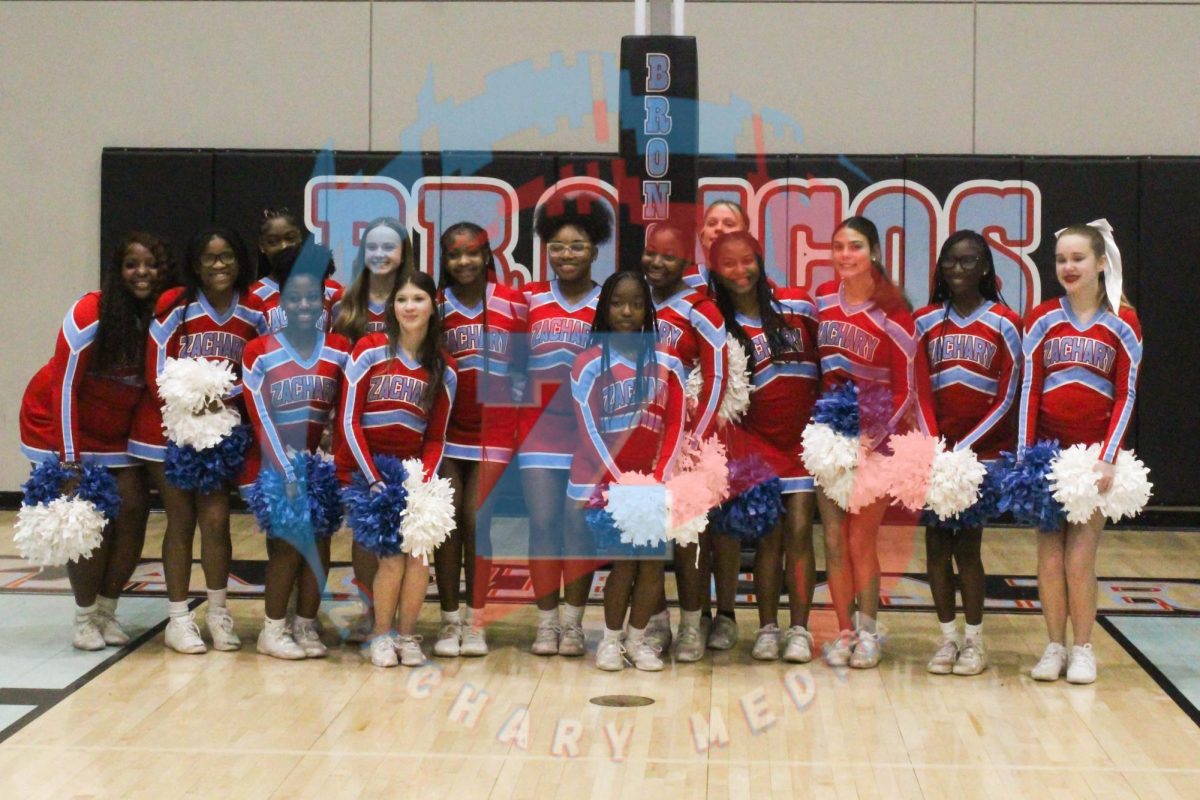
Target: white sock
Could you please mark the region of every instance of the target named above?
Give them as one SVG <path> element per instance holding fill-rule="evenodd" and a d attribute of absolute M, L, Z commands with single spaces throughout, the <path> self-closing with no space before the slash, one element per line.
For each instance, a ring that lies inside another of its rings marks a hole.
<path fill-rule="evenodd" d="M 469 606 L 466 609 L 465 621 L 468 627 L 479 627 L 478 623 L 483 615 L 483 609 L 476 609 Z"/>
<path fill-rule="evenodd" d="M 620 641 L 622 630 L 620 629 L 612 629 L 605 627 L 604 639 L 607 640 Z"/>
<path fill-rule="evenodd" d="M 562 622 L 565 625 L 581 625 L 582 620 L 586 606 L 576 606 L 569 603 L 565 603 L 560 606 Z"/>
<path fill-rule="evenodd" d="M 263 626 L 269 629 L 275 629 L 282 630 L 282 629 L 286 623 L 286 618 L 277 619 L 273 619 L 267 616 L 264 616 L 265 625 Z"/>
<path fill-rule="evenodd" d="M 627 643 L 632 646 L 644 639 L 645 633 L 645 628 L 635 628 L 630 625 L 627 630 Z"/>
<path fill-rule="evenodd" d="M 458 624 L 462 622 L 461 608 L 450 611 L 441 611 L 441 619 L 443 624 L 447 624 L 451 623 Z"/>
<path fill-rule="evenodd" d="M 939 626 L 944 640 L 948 641 L 957 639 L 957 626 L 956 619 L 949 622 L 939 622 Z"/>
<path fill-rule="evenodd" d="M 973 625 L 967 624 L 965 627 L 965 638 L 968 640 L 978 640 L 982 639 L 982 622 L 978 625 Z"/>
<path fill-rule="evenodd" d="M 681 617 L 680 626 L 687 625 L 695 627 L 698 627 L 701 614 L 700 610 L 692 611 L 681 610 L 680 618 Z"/>
<path fill-rule="evenodd" d="M 558 606 L 551 610 L 546 610 L 538 609 L 538 627 L 554 626 L 558 626 L 560 618 Z"/>
<path fill-rule="evenodd" d="M 298 615 L 294 617 L 294 621 L 297 627 L 304 625 L 311 625 L 315 623 L 315 618 L 306 618 Z"/>
<path fill-rule="evenodd" d="M 187 600 L 175 602 L 170 600 L 168 604 L 169 612 L 169 617 L 174 618 L 179 618 L 186 617 L 189 613 L 189 602 Z"/>
<path fill-rule="evenodd" d="M 208 588 L 207 593 L 208 602 L 210 610 L 215 608 L 226 609 L 227 589 L 213 590 Z"/>
<path fill-rule="evenodd" d="M 98 595 L 96 601 L 96 608 L 110 616 L 115 616 L 115 614 L 119 598 L 108 598 L 102 595 Z"/>
<path fill-rule="evenodd" d="M 650 616 L 650 621 L 662 625 L 670 625 L 670 618 L 669 609 L 665 609 Z"/>
<path fill-rule="evenodd" d="M 872 634 L 876 634 L 876 620 L 872 617 L 860 612 L 858 620 L 858 630 Z"/>
<path fill-rule="evenodd" d="M 95 603 L 89 606 L 76 606 L 75 619 L 78 623 L 84 621 L 90 618 L 97 608 L 97 604 Z"/>

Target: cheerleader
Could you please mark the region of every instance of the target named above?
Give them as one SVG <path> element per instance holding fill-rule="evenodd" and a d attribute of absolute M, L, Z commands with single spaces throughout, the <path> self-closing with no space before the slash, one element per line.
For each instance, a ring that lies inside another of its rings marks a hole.
<path fill-rule="evenodd" d="M 648 234 L 641 262 L 643 273 L 652 289 L 659 341 L 690 370 L 699 367 L 702 383 L 694 413 L 689 415 L 687 433 L 704 440 L 716 430 L 717 414 L 726 383 L 726 330 L 720 311 L 705 294 L 689 288 L 683 281 L 683 274 L 691 262 L 691 237 L 679 228 L 659 224 Z M 697 566 L 697 546 L 702 556 L 707 553 L 707 534 L 702 534 L 697 545 L 675 548 L 675 570 L 681 613 L 681 620 L 675 654 L 677 660 L 686 662 L 699 661 L 705 647 L 700 625 L 703 597 L 708 591 L 703 578 L 707 565 Z M 660 595 L 647 637 L 664 651 L 672 642 L 665 593 Z M 730 649 L 736 636 L 736 625 L 731 613 L 720 615 L 713 627 L 710 642 L 717 636 Z"/>
<path fill-rule="evenodd" d="M 568 493 L 572 499 L 584 503 L 606 484 L 615 484 L 624 472 L 650 473 L 660 485 L 669 477 L 682 442 L 686 404 L 684 394 L 685 375 L 681 361 L 655 342 L 656 324 L 649 284 L 638 273 L 619 272 L 605 280 L 598 302 L 591 347 L 576 357 L 570 379 L 578 426 L 588 433 L 571 465 Z M 663 670 L 659 647 L 650 640 L 646 626 L 663 590 L 664 564 L 660 558 L 616 559 L 604 588 L 605 635 L 597 650 L 596 663 L 601 670 L 615 671 L 623 668 L 626 651 L 637 669 L 649 671 Z M 621 640 L 628 610 L 630 624 L 623 647 Z"/>
<path fill-rule="evenodd" d="M 375 460 L 380 455 L 421 459 L 426 481 L 436 475 L 441 462 L 456 383 L 455 361 L 444 350 L 440 319 L 435 302 L 437 291 L 432 279 L 424 273 L 409 269 L 399 274 L 385 311 L 387 331 L 364 336 L 355 347 L 346 369 L 340 405 L 335 461 L 340 482 L 349 485 L 355 472 L 361 472 L 375 494 L 385 488 Z M 400 554 L 379 557 L 372 587 L 375 611 L 369 658 L 378 667 L 404 666 L 421 666 L 425 660 L 415 628 L 429 581 L 429 567 L 420 557 Z M 392 625 L 399 609 L 399 629 Z"/>
<path fill-rule="evenodd" d="M 49 460 L 72 465 L 91 463 L 112 468 L 121 500 L 118 515 L 105 532 L 101 546 L 90 557 L 67 563 L 67 573 L 76 602 L 73 647 L 83 650 L 101 650 L 107 645 L 128 645 L 129 638 L 115 618 L 118 599 L 141 557 L 148 511 L 148 488 L 145 470 L 126 451 L 134 411 L 144 392 L 144 353 L 148 329 L 158 292 L 169 266 L 167 248 L 160 238 L 136 231 L 121 239 L 103 273 L 101 291 L 86 294 L 67 312 L 52 359 L 33 377 L 25 392 L 20 411 L 21 450 L 34 464 Z"/>
<path fill-rule="evenodd" d="M 256 435 L 245 474 L 257 479 L 260 463 L 282 477 L 289 497 L 295 497 L 298 478 L 293 453 L 315 454 L 337 403 L 338 390 L 350 349 L 347 339 L 336 334 L 326 334 L 320 323 L 325 311 L 322 281 L 327 257 L 305 264 L 298 249 L 288 249 L 272 257 L 273 263 L 285 262 L 290 274 L 279 296 L 279 307 L 283 312 L 284 328 L 251 341 L 243 352 L 243 371 L 248 413 Z M 302 541 L 286 538 L 290 532 L 269 531 L 264 624 L 257 641 L 257 652 L 280 659 L 323 658 L 327 652 L 315 624 L 324 580 L 330 564 L 330 531 L 309 531 Z M 294 626 L 288 618 L 289 594 L 296 583 L 299 587 Z"/>
<path fill-rule="evenodd" d="M 269 276 L 273 270 L 269 261 L 275 254 L 286 249 L 299 247 L 304 239 L 304 230 L 295 214 L 286 207 L 265 207 L 260 212 L 258 222 L 258 247 L 257 276 L 260 280 Z M 277 288 L 283 282 L 277 282 Z"/>
<path fill-rule="evenodd" d="M 1132 417 L 1142 353 L 1142 336 L 1138 317 L 1122 293 L 1121 261 L 1107 221 L 1084 225 L 1073 225 L 1058 232 L 1055 253 L 1056 275 L 1067 295 L 1037 306 L 1027 320 L 1024 342 L 1024 372 L 1018 415 L 1018 443 L 1027 448 L 1039 440 L 1056 440 L 1063 449 L 1075 444 L 1101 444 L 1100 457 L 1094 467 L 1101 496 L 1112 488 L 1115 462 Z M 1055 681 L 1065 672 L 1070 683 L 1088 684 L 1096 679 L 1096 663 L 1090 638 L 1096 612 L 1095 558 L 1105 519 L 1099 510 L 1085 524 L 1069 524 L 1038 535 L 1038 585 L 1049 641 L 1031 676 L 1036 680 Z M 1074 637 L 1069 660 L 1065 645 L 1068 616 Z"/>
<path fill-rule="evenodd" d="M 521 292 L 497 282 L 495 262 L 486 232 L 474 223 L 460 222 L 446 229 L 441 238 L 439 299 L 446 347 L 458 366 L 459 385 L 451 415 L 441 471 L 454 489 L 456 527 L 448 539 L 435 552 L 436 577 L 441 607 L 442 626 L 433 653 L 443 657 L 487 655 L 488 650 L 483 628 L 483 612 L 490 575 L 490 560 L 477 557 L 477 534 L 486 544 L 490 526 L 492 493 L 516 447 L 516 410 L 510 377 L 514 345 L 526 329 L 528 309 Z M 459 608 L 460 569 L 465 568 L 468 596 L 465 620 Z"/>
<path fill-rule="evenodd" d="M 838 278 L 817 288 L 818 334 L 822 391 L 827 391 L 852 379 L 862 390 L 872 385 L 885 387 L 890 398 L 890 418 L 883 420 L 884 436 L 918 428 L 930 436 L 937 434 L 928 387 L 928 367 L 917 343 L 913 319 L 902 293 L 887 277 L 880 262 L 880 246 L 876 226 L 864 217 L 856 216 L 844 220 L 833 233 L 832 256 Z M 847 513 L 818 486 L 817 499 L 825 536 L 828 582 L 840 632 L 825 654 L 830 666 L 875 667 L 882 656 L 876 623 L 879 601 L 880 569 L 877 546 L 879 529 L 889 501 L 882 497 L 856 513 Z M 869 452 L 881 442 L 871 440 L 864 425 L 862 446 Z M 858 625 L 852 625 L 851 605 L 857 605 Z"/>
<path fill-rule="evenodd" d="M 201 534 L 201 560 L 206 583 L 208 603 L 206 623 L 216 649 L 228 652 L 241 648 L 225 601 L 232 547 L 229 526 L 230 501 L 228 487 L 209 492 L 180 489 L 167 480 L 164 464 L 168 446 L 163 434 L 162 409 L 157 392 L 158 380 L 167 358 L 198 358 L 231 364 L 240 378 L 225 400 L 226 404 L 241 408 L 240 368 L 244 346 L 264 329 L 265 322 L 258 300 L 248 292 L 252 272 L 246 248 L 234 230 L 212 227 L 197 234 L 190 243 L 183 272 L 184 286 L 161 295 L 151 327 L 146 356 L 146 391 L 136 411 L 129 445 L 131 453 L 147 463 L 151 480 L 162 497 L 168 520 L 163 545 L 163 558 L 170 617 L 165 632 L 166 646 L 180 653 L 201 654 L 207 651 L 188 605 L 194 534 L 198 523 Z"/>
<path fill-rule="evenodd" d="M 731 200 L 716 200 L 705 209 L 699 234 L 701 253 L 707 258 L 714 241 L 721 235 L 737 231 L 749 232 L 750 226 L 749 216 L 740 204 Z M 685 270 L 684 281 L 688 286 L 698 291 L 708 291 L 711 275 L 707 266 L 697 263 L 689 265 Z"/>
<path fill-rule="evenodd" d="M 757 240 L 745 231 L 718 235 L 709 250 L 711 296 L 721 310 L 726 328 L 747 352 L 752 374 L 750 405 L 740 425 L 727 424 L 724 429 L 737 439 L 744 429 L 760 456 L 777 462 L 771 465 L 782 480 L 787 512 L 782 523 L 757 542 L 753 576 L 761 625 L 751 655 L 758 660 L 778 660 L 782 637 L 786 662 L 805 663 L 812 659 L 812 638 L 806 627 L 816 581 L 812 537 L 814 484 L 800 460 L 802 430 L 811 415 L 819 378 L 816 354 L 816 307 L 804 289 L 771 287 L 766 277 L 762 249 Z M 719 606 L 723 611 L 722 594 L 732 610 L 740 560 L 741 540 L 729 534 L 713 537 Z M 782 636 L 778 623 L 781 569 L 785 550 L 791 626 Z M 736 459 L 735 446 L 730 446 L 730 461 Z M 722 593 L 723 581 L 730 589 Z"/>
<path fill-rule="evenodd" d="M 250 290 L 261 302 L 270 332 L 280 331 L 286 324 L 279 300 L 281 288 L 287 283 L 290 267 L 296 260 L 277 258 L 281 253 L 299 248 L 304 239 L 294 215 L 286 208 L 278 209 L 266 208 L 261 213 L 258 242 L 259 252 L 259 273 L 262 277 L 250 286 Z M 323 306 L 321 317 L 318 323 L 322 330 L 328 330 L 331 323 L 330 311 L 335 298 L 339 298 L 343 291 L 341 284 L 331 278 L 335 266 L 331 258 L 324 267 Z"/>
<path fill-rule="evenodd" d="M 929 361 L 936 424 L 947 445 L 957 450 L 969 448 L 985 463 L 997 460 L 1002 451 L 1012 451 L 1015 438 L 1014 404 L 1019 379 L 1021 318 L 1001 302 L 991 250 L 984 238 L 974 231 L 964 230 L 952 234 L 944 243 L 938 257 L 931 304 L 915 314 L 917 334 Z M 948 524 L 927 526 L 925 535 L 928 577 L 942 635 L 941 643 L 926 668 L 932 674 L 978 675 L 986 669 L 988 661 L 982 629 L 986 577 L 981 558 L 982 522 L 968 526 Z M 955 616 L 954 564 L 958 567 L 966 621 L 965 638 L 959 638 Z"/>
<path fill-rule="evenodd" d="M 586 532 L 581 519 L 567 525 L 567 518 L 579 513 L 565 493 L 573 455 L 581 438 L 571 403 L 569 377 L 574 358 L 588 346 L 601 287 L 591 277 L 599 246 L 612 237 L 612 219 L 597 198 L 583 194 L 565 197 L 554 214 L 547 205 L 539 208 L 534 224 L 539 237 L 546 243 L 547 259 L 555 280 L 528 284 L 522 289 L 529 309 L 529 340 L 526 372 L 528 385 L 537 394 L 518 412 L 520 449 L 518 463 L 530 524 L 530 570 L 538 611 L 538 625 L 532 652 L 537 655 L 583 656 L 585 648 L 582 620 L 593 577 L 590 561 L 562 559 L 563 554 L 584 555 L 590 546 L 586 541 L 565 541 L 566 532 Z M 560 608 L 560 585 L 565 603 Z"/>
<path fill-rule="evenodd" d="M 352 274 L 356 276 L 350 285 L 331 299 L 333 331 L 347 338 L 353 347 L 369 333 L 385 332 L 386 328 L 386 310 L 393 293 L 397 277 L 402 273 L 414 269 L 415 260 L 409 234 L 401 222 L 393 218 L 382 217 L 371 220 L 363 230 L 359 248 L 352 264 Z M 359 589 L 362 612 L 346 634 L 349 642 L 364 642 L 371 636 L 373 625 L 369 587 L 373 584 L 377 560 L 356 542 L 352 546 L 352 563 L 355 582 Z"/>

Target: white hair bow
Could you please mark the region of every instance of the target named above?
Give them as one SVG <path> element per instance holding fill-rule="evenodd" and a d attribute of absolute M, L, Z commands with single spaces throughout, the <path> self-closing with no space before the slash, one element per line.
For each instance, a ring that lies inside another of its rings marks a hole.
<path fill-rule="evenodd" d="M 1122 294 L 1122 277 L 1123 273 L 1121 255 L 1115 241 L 1111 224 L 1106 219 L 1102 218 L 1086 224 L 1099 232 L 1104 242 L 1107 265 L 1104 278 L 1106 294 L 1111 308 L 1115 314 L 1120 309 Z M 1067 228 L 1063 228 L 1054 233 L 1057 239 Z"/>

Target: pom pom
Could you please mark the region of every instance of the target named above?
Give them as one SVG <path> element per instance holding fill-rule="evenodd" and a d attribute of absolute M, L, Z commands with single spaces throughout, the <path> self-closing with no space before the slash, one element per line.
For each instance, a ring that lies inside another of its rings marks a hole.
<path fill-rule="evenodd" d="M 753 543 L 770 533 L 778 523 L 783 513 L 782 482 L 761 458 L 753 455 L 737 460 L 730 465 L 730 486 L 732 497 L 718 508 L 716 526 L 723 532 L 737 537 L 743 541 Z"/>
<path fill-rule="evenodd" d="M 869 451 L 859 447 L 858 465 L 853 472 L 848 504 L 845 508 L 855 514 L 888 494 L 891 476 L 887 463 L 889 458 L 877 450 Z"/>
<path fill-rule="evenodd" d="M 622 532 L 617 526 L 612 516 L 606 509 L 606 497 L 608 485 L 598 486 L 586 504 L 584 514 L 586 523 L 593 536 L 595 550 L 599 553 L 604 553 L 622 549 Z"/>
<path fill-rule="evenodd" d="M 1108 493 L 1102 496 L 1101 510 L 1109 520 L 1115 522 L 1125 517 L 1135 516 L 1145 508 L 1151 496 L 1153 484 L 1148 480 L 1148 468 L 1130 450 L 1120 450 L 1116 460 L 1113 482 Z"/>
<path fill-rule="evenodd" d="M 892 452 L 883 462 L 888 492 L 898 503 L 911 511 L 920 511 L 924 509 L 930 486 L 930 479 L 935 457 L 939 449 L 945 451 L 939 439 L 929 436 L 917 429 L 906 433 L 892 435 L 887 442 Z"/>
<path fill-rule="evenodd" d="M 332 462 L 310 453 L 296 452 L 288 457 L 297 480 L 297 496 L 292 500 L 288 499 L 286 482 L 283 474 L 271 469 L 263 469 L 250 491 L 248 502 L 262 531 L 269 536 L 291 542 L 297 547 L 315 538 L 328 538 L 340 528 L 343 516 L 338 484 Z"/>
<path fill-rule="evenodd" d="M 211 361 L 201 358 L 167 358 L 159 376 L 158 393 L 164 404 L 162 414 L 163 426 L 169 440 L 181 446 L 190 446 L 199 451 L 216 446 L 241 422 L 236 410 L 222 405 L 215 411 L 209 409 L 215 404 L 219 404 L 237 382 L 231 364 L 225 361 Z"/>
<path fill-rule="evenodd" d="M 750 404 L 750 395 L 753 390 L 750 367 L 747 354 L 740 342 L 730 337 L 727 341 L 726 375 L 727 381 L 718 410 L 718 419 L 728 422 L 736 422 L 742 418 Z M 703 384 L 700 368 L 696 367 L 689 374 L 686 382 L 685 391 L 688 401 L 689 416 L 694 414 L 698 405 L 698 400 Z"/>
<path fill-rule="evenodd" d="M 688 546 L 697 542 L 700 535 L 707 527 L 709 510 L 719 505 L 728 495 L 729 472 L 724 444 L 713 436 L 703 441 L 690 440 L 680 454 L 675 474 L 667 481 L 666 487 L 671 499 L 671 522 L 667 537 L 681 546 Z"/>
<path fill-rule="evenodd" d="M 1051 462 L 1059 452 L 1058 442 L 1042 441 L 1025 449 L 1020 460 L 1011 453 L 1003 453 L 1001 462 L 999 511 L 1011 512 L 1018 523 L 1035 526 L 1042 531 L 1057 531 L 1065 519 L 1065 512 L 1050 490 L 1047 477 Z"/>
<path fill-rule="evenodd" d="M 183 490 L 207 493 L 221 490 L 237 477 L 245 463 L 246 453 L 252 441 L 251 426 L 240 424 L 214 446 L 198 450 L 190 445 L 179 445 L 174 442 L 168 442 L 164 471 L 167 479 L 175 486 Z"/>
<path fill-rule="evenodd" d="M 87 557 L 101 545 L 103 532 L 107 524 L 116 518 L 120 505 L 120 498 L 115 479 L 106 468 L 93 464 L 85 464 L 77 470 L 48 459 L 34 467 L 28 480 L 23 484 L 24 498 L 14 529 L 14 544 L 22 556 L 40 566 L 59 566 Z M 61 487 L 65 481 L 77 481 L 74 490 L 68 495 L 62 495 Z"/>
<path fill-rule="evenodd" d="M 403 468 L 407 474 L 403 484 L 407 494 L 407 504 L 401 514 L 401 552 L 420 558 L 427 564 L 429 556 L 449 535 L 455 526 L 452 484 L 449 479 L 433 476 L 428 480 L 424 480 L 424 466 L 418 458 L 403 461 Z"/>
<path fill-rule="evenodd" d="M 105 516 L 92 502 L 76 497 L 59 497 L 49 502 L 22 506 L 17 516 L 13 539 L 14 545 L 23 557 L 40 566 L 60 566 L 87 557 L 101 545 L 103 531 L 108 521 Z"/>
<path fill-rule="evenodd" d="M 631 471 L 623 473 L 616 483 L 611 484 L 607 492 L 606 507 L 621 533 L 621 543 L 638 547 L 656 547 L 667 540 L 670 497 L 665 486 L 657 482 L 653 476 Z"/>
<path fill-rule="evenodd" d="M 376 556 L 393 556 L 402 553 L 401 518 L 407 502 L 406 472 L 400 459 L 388 456 L 377 456 L 374 461 L 383 483 L 382 491 L 372 493 L 368 479 L 357 471 L 351 484 L 342 490 L 342 499 L 346 507 L 346 518 L 355 542 Z"/>
<path fill-rule="evenodd" d="M 807 425 L 802 435 L 802 461 L 814 480 L 837 505 L 844 509 L 848 507 L 854 483 L 859 454 L 858 436 L 839 433 L 831 423 L 814 421 Z"/>
<path fill-rule="evenodd" d="M 865 431 L 871 439 L 878 439 L 882 435 L 891 416 L 891 398 L 888 389 L 880 384 L 866 383 L 861 387 L 851 381 L 833 387 L 822 395 L 815 403 L 813 411 L 813 421 L 827 425 L 839 434 L 850 437 L 858 437 Z"/>
<path fill-rule="evenodd" d="M 940 438 L 934 458 L 928 489 L 927 505 L 940 522 L 956 518 L 979 505 L 982 498 L 982 490 L 988 471 L 969 448 L 948 451 Z"/>
<path fill-rule="evenodd" d="M 1086 523 L 1100 506 L 1101 500 L 1098 484 L 1100 476 L 1095 470 L 1100 450 L 1098 445 L 1087 446 L 1082 444 L 1076 444 L 1060 451 L 1051 462 L 1047 477 L 1050 489 L 1055 499 L 1061 505 L 1069 523 L 1078 524 Z"/>

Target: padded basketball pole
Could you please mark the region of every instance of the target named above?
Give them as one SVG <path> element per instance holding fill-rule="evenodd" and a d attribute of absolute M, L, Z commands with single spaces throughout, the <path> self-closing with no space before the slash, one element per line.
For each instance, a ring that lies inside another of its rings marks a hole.
<path fill-rule="evenodd" d="M 665 223 L 684 229 L 690 236 L 696 222 L 698 132 L 699 128 L 697 47 L 695 38 L 682 35 L 684 24 L 684 0 L 634 0 L 634 35 L 622 37 L 619 121 L 619 153 L 623 178 L 619 183 L 620 217 L 619 267 L 637 268 L 648 226 Z"/>

